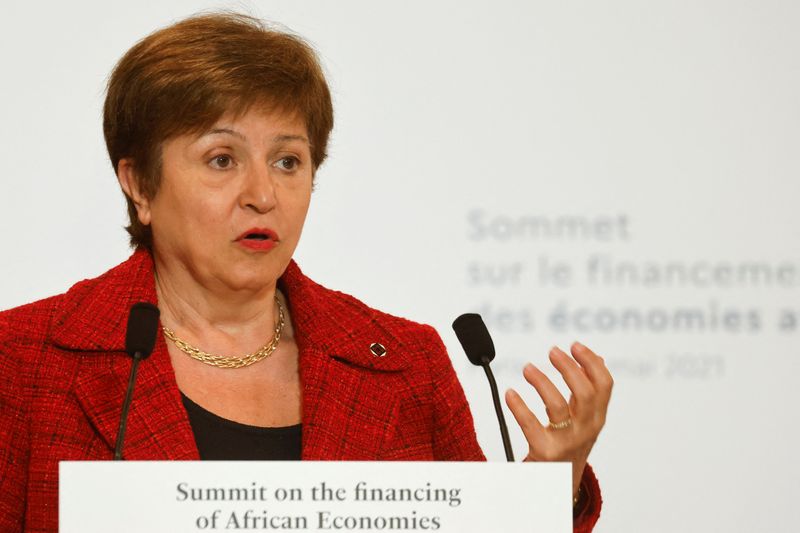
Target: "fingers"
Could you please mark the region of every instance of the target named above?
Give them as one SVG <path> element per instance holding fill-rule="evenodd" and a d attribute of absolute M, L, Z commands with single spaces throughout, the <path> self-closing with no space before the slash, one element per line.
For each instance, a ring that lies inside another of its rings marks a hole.
<path fill-rule="evenodd" d="M 580 343 L 574 343 L 571 348 L 572 357 L 555 346 L 550 352 L 550 360 L 561 375 L 572 393 L 569 403 L 549 378 L 533 364 L 527 364 L 523 370 L 524 378 L 535 388 L 545 405 L 550 422 L 554 424 L 568 420 L 574 421 L 571 425 L 561 428 L 543 426 L 516 391 L 509 389 L 506 393 L 506 402 L 529 443 L 530 451 L 527 459 L 539 461 L 567 460 L 575 462 L 585 461 L 604 424 L 613 381 L 603 359 Z"/>
<path fill-rule="evenodd" d="M 544 437 L 544 428 L 535 415 L 530 410 L 517 392 L 512 389 L 507 389 L 505 396 L 506 403 L 523 432 L 530 447 L 533 448 L 537 447 Z"/>
<path fill-rule="evenodd" d="M 557 347 L 552 348 L 549 355 L 550 361 L 559 372 L 572 393 L 572 398 L 568 404 L 553 383 L 537 368 L 529 364 L 523 371 L 526 380 L 535 387 L 545 404 L 551 422 L 557 423 L 573 416 L 586 421 L 597 418 L 598 413 L 605 413 L 610 397 L 613 380 L 602 358 L 583 345 L 576 342 L 571 348 L 574 359 Z"/>
<path fill-rule="evenodd" d="M 552 363 L 562 376 L 573 395 L 575 409 L 580 416 L 582 410 L 594 402 L 596 394 L 594 387 L 585 372 L 577 362 L 557 347 L 553 347 L 550 352 L 550 359 Z"/>
<path fill-rule="evenodd" d="M 573 356 L 581 366 L 597 392 L 606 405 L 608 404 L 613 386 L 613 379 L 602 358 L 581 343 L 575 342 L 571 347 L 571 352 Z"/>
<path fill-rule="evenodd" d="M 535 389 L 544 402 L 549 420 L 553 422 L 561 422 L 570 418 L 569 407 L 567 402 L 557 388 L 552 382 L 543 372 L 533 365 L 528 363 L 523 370 L 523 376 Z"/>

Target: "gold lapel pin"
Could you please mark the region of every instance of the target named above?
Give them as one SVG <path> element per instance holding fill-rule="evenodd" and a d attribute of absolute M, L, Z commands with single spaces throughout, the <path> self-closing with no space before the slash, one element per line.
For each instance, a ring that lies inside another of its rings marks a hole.
<path fill-rule="evenodd" d="M 384 357 L 387 352 L 386 348 L 380 343 L 372 343 L 370 346 L 370 350 L 374 356 L 379 357 Z"/>

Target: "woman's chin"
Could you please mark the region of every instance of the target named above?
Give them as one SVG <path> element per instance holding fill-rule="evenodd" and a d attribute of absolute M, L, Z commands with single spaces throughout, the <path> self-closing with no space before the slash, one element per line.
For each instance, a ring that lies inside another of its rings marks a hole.
<path fill-rule="evenodd" d="M 229 291 L 236 292 L 243 292 L 256 293 L 273 288 L 282 274 L 285 266 L 281 269 L 275 268 L 271 268 L 261 265 L 261 268 L 243 268 L 228 272 L 218 278 Z"/>

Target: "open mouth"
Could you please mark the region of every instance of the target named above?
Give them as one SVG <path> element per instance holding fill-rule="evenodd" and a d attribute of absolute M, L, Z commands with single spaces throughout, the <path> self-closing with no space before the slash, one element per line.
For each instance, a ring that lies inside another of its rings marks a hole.
<path fill-rule="evenodd" d="M 277 233 L 268 228 L 250 228 L 239 236 L 236 240 L 254 243 L 270 241 L 277 243 L 279 240 Z"/>

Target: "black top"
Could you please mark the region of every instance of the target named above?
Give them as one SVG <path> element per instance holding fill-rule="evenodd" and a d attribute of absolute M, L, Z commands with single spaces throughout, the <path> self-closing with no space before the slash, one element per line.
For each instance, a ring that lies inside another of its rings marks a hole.
<path fill-rule="evenodd" d="M 188 415 L 201 460 L 301 460 L 301 442 L 302 424 L 284 427 L 263 427 L 246 425 L 220 417 L 195 403 L 181 392 L 182 401 Z"/>

